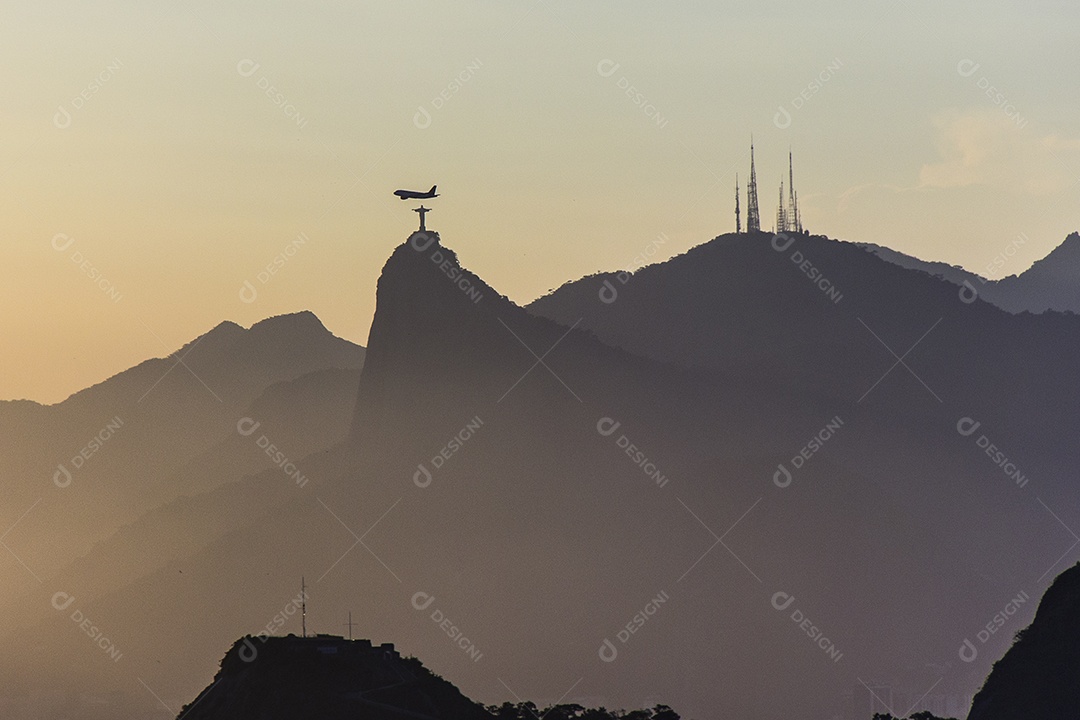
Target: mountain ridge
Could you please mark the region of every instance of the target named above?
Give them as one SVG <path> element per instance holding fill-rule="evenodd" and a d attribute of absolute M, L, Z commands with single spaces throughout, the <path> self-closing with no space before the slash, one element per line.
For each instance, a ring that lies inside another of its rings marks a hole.
<path fill-rule="evenodd" d="M 95 600 L 84 609 L 103 625 L 124 629 L 117 641 L 145 667 L 143 680 L 169 697 L 192 697 L 206 682 L 194 663 L 276 612 L 296 576 L 317 577 L 318 600 L 309 604 L 309 628 L 339 627 L 344 610 L 356 611 L 365 634 L 389 636 L 455 678 L 472 697 L 501 702 L 507 690 L 493 681 L 493 666 L 527 697 L 564 690 L 580 670 L 588 695 L 614 698 L 611 706 L 634 706 L 640 694 L 660 697 L 696 716 L 839 712 L 857 672 L 898 678 L 895 685 L 926 690 L 944 672 L 941 691 L 958 692 L 983 680 L 990 652 L 968 667 L 957 662 L 955 632 L 986 612 L 1039 559 L 1048 564 L 1061 554 L 1060 531 L 1033 493 L 1067 517 L 1076 449 L 1059 441 L 1076 424 L 1070 379 L 1050 395 L 1039 378 L 1066 371 L 1076 320 L 1068 315 L 1013 317 L 983 302 L 963 303 L 955 286 L 895 267 L 847 243 L 800 237 L 781 254 L 764 235 L 722 237 L 679 261 L 644 268 L 624 283 L 615 272 L 570 283 L 553 295 L 571 300 L 562 317 L 516 306 L 461 264 L 455 252 L 423 236 L 396 246 L 379 281 L 375 319 L 346 442 L 296 460 L 311 483 L 300 489 L 273 466 L 218 495 L 243 499 L 211 518 L 219 534 L 197 550 Z M 1011 486 L 956 422 L 970 413 L 1033 479 L 1029 489 Z M 774 604 L 776 591 L 789 593 L 844 655 L 834 664 Z M 483 663 L 472 663 L 410 599 L 421 590 L 483 651 Z M 904 353 L 938 316 L 945 322 L 906 357 L 910 368 L 943 396 L 940 402 L 894 360 L 873 332 Z M 671 599 L 626 646 L 616 633 L 661 590 Z M 1026 385 L 1055 431 L 1035 434 L 1007 420 L 1027 417 Z M 841 290 L 837 304 L 790 256 L 796 249 Z M 843 424 L 805 463 L 793 461 L 831 418 Z M 626 439 L 666 478 L 663 485 L 623 450 Z M 601 323 L 623 312 L 633 333 L 614 338 Z M 156 617 L 202 617 L 197 629 L 155 625 Z M 91 688 L 103 683 L 89 650 L 80 671 Z M 244 587 L 243 607 L 213 601 L 230 587 Z M 618 645 L 618 665 L 608 665 L 598 653 L 605 638 Z M 213 507 L 214 499 L 201 496 L 179 515 Z M 796 470 L 788 487 L 776 482 L 779 464 Z M 615 303 L 601 302 L 605 278 L 618 290 Z M 670 347 L 654 345 L 656 328 L 672 331 Z M 168 666 L 154 664 L 163 646 L 174 650 Z M 1040 358 L 1052 341 L 1060 345 L 1059 358 Z M 648 294 L 662 287 L 663 304 Z M 729 357 L 746 346 L 748 358 Z"/>
<path fill-rule="evenodd" d="M 206 478 L 179 472 L 224 438 L 236 436 L 235 423 L 275 384 L 294 381 L 318 371 L 337 368 L 356 375 L 357 381 L 337 375 L 310 376 L 310 402 L 327 409 L 327 428 L 333 423 L 331 406 L 343 398 L 327 396 L 326 388 L 357 382 L 365 350 L 331 334 L 308 312 L 261 324 L 254 333 L 225 322 L 211 341 L 186 343 L 183 355 L 147 360 L 52 406 L 25 401 L 0 404 L 0 479 L 7 491 L 7 506 L 2 512 L 8 527 L 34 505 L 33 522 L 20 527 L 18 548 L 14 547 L 35 576 L 46 577 L 121 525 L 136 519 L 142 512 L 173 497 L 205 487 Z M 305 437 L 310 448 L 310 433 L 298 424 L 280 439 Z M 268 395 L 281 405 L 289 387 L 280 386 Z M 49 525 L 63 518 L 65 533 L 52 532 Z M 303 340 L 300 349 L 281 351 L 297 344 L 294 340 Z M 305 327 L 304 335 L 296 335 L 295 327 Z M 307 416 L 297 409 L 297 420 Z"/>
<path fill-rule="evenodd" d="M 959 266 L 937 261 L 926 261 L 889 248 L 869 243 L 856 243 L 868 251 L 889 262 L 938 277 L 977 293 L 986 300 L 1011 313 L 1030 312 L 1036 314 L 1053 311 L 1080 314 L 1080 233 L 1072 232 L 1057 246 L 1022 272 L 994 279 L 988 278 Z M 995 261 L 1005 263 L 1007 250 L 1015 250 L 1015 240 Z"/>

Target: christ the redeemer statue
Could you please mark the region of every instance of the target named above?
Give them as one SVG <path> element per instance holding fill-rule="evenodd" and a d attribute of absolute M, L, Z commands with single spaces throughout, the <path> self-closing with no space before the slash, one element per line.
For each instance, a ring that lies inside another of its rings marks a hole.
<path fill-rule="evenodd" d="M 426 213 L 432 210 L 421 205 L 419 208 L 416 208 L 412 211 L 419 213 L 420 217 L 420 222 L 419 231 L 426 231 L 425 218 Z"/>

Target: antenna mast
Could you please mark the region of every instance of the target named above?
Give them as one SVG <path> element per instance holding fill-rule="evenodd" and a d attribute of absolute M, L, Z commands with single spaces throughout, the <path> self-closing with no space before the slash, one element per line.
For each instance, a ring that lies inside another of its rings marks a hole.
<path fill-rule="evenodd" d="M 796 203 L 793 179 L 793 164 L 792 153 L 789 147 L 789 202 L 788 206 L 790 230 L 794 232 L 798 231 L 796 216 L 797 216 Z"/>
<path fill-rule="evenodd" d="M 735 202 L 736 228 L 736 233 L 741 233 L 741 225 L 740 206 L 739 189 L 738 176 L 736 173 Z"/>
<path fill-rule="evenodd" d="M 781 179 L 779 190 L 779 199 L 776 224 L 776 232 L 780 233 L 788 231 L 789 227 L 784 205 L 784 187 L 783 182 Z"/>
<path fill-rule="evenodd" d="M 756 172 L 754 160 L 754 148 L 753 141 L 751 138 L 751 163 L 750 180 L 748 188 L 748 209 L 747 232 L 760 232 L 760 220 L 756 178 Z"/>
<path fill-rule="evenodd" d="M 304 578 L 302 575 L 302 591 L 301 595 L 302 605 L 302 636 L 306 638 L 306 587 Z"/>

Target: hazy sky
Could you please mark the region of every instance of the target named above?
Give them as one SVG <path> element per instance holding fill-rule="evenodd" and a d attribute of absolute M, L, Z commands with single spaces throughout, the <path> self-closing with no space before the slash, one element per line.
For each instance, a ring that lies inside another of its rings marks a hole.
<path fill-rule="evenodd" d="M 1024 239 L 1002 273 L 1020 272 L 1080 227 L 1080 8 L 1075 1 L 740 2 L 412 0 L 316 2 L 41 2 L 0 6 L 4 91 L 0 96 L 0 258 L 7 269 L 0 287 L 0 397 L 53 402 L 151 356 L 163 356 L 226 318 L 246 325 L 271 315 L 310 308 L 339 336 L 366 343 L 380 268 L 418 219 L 391 191 L 440 185 L 429 224 L 470 268 L 521 304 L 583 274 L 626 267 L 661 237 L 658 260 L 732 230 L 735 171 L 745 183 L 750 133 L 756 141 L 763 224 L 771 226 L 790 145 L 806 228 L 844 239 L 873 242 L 981 272 L 1004 248 Z"/>

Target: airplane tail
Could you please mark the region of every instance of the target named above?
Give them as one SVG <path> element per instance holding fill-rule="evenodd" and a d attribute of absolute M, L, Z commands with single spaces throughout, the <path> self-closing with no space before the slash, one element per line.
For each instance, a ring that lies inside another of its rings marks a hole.
<path fill-rule="evenodd" d="M 434 184 L 428 193 L 435 194 L 436 190 L 436 186 Z"/>

